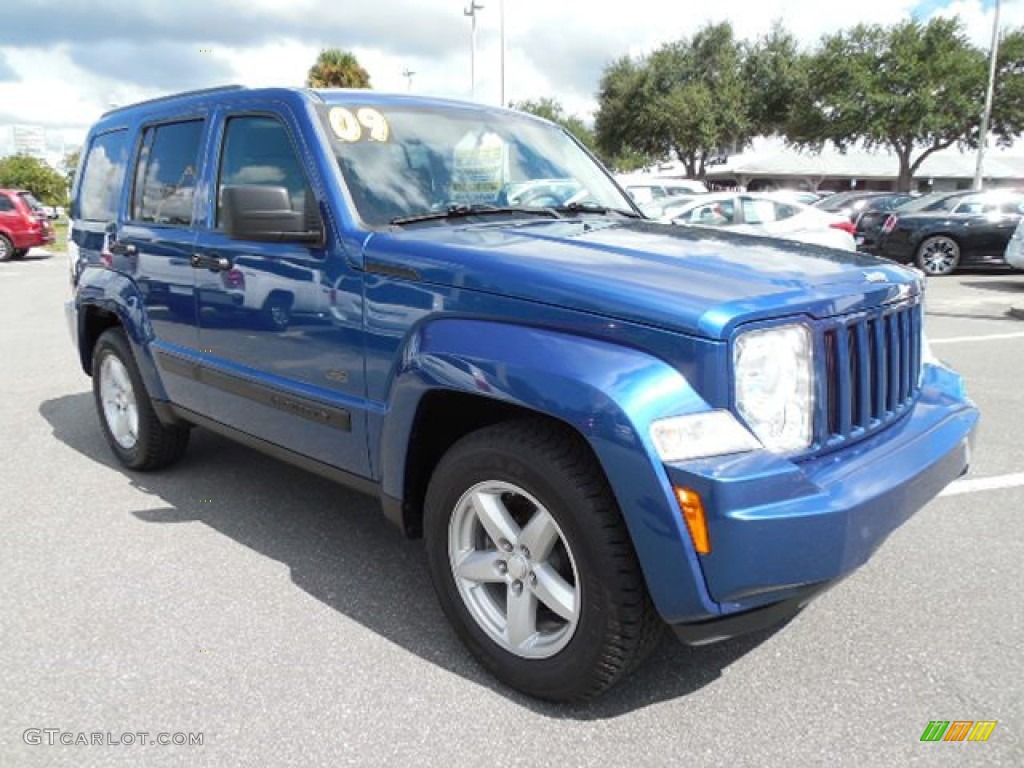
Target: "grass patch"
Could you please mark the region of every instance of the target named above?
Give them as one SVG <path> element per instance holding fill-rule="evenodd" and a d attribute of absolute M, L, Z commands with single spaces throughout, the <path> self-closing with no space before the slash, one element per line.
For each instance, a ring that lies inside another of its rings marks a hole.
<path fill-rule="evenodd" d="M 54 250 L 62 252 L 66 252 L 68 221 L 65 219 L 51 221 L 56 237 L 56 241 L 47 247 Z"/>

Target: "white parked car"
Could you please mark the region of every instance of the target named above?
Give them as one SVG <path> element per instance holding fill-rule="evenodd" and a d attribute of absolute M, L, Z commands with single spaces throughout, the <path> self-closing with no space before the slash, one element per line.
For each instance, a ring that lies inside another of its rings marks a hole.
<path fill-rule="evenodd" d="M 701 194 L 707 193 L 707 188 L 702 182 L 681 178 L 668 178 L 647 174 L 621 175 L 616 177 L 616 181 L 625 189 L 639 206 L 643 207 L 652 204 L 660 205 L 673 196 Z"/>
<path fill-rule="evenodd" d="M 848 218 L 822 211 L 794 201 L 784 201 L 765 195 L 737 192 L 724 192 L 700 196 L 680 205 L 665 205 L 661 221 L 678 225 L 728 228 L 732 231 L 775 237 L 817 244 L 843 250 L 856 251 L 852 224 Z"/>
<path fill-rule="evenodd" d="M 1019 270 L 1024 270 L 1024 217 L 1017 224 L 1013 235 L 1009 241 L 1004 255 L 1005 261 L 1013 268 Z"/>

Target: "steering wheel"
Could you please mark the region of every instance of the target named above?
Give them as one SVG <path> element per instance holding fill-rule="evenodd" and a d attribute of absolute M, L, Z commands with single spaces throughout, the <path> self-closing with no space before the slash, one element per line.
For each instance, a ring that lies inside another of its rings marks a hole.
<path fill-rule="evenodd" d="M 527 191 L 516 203 L 517 205 L 539 207 L 549 207 L 561 205 L 561 201 L 549 192 L 542 190 Z"/>

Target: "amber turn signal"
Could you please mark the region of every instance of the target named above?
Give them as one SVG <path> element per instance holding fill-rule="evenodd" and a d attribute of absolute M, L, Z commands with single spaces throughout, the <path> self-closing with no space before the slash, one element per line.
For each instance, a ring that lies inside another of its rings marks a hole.
<path fill-rule="evenodd" d="M 699 494 L 692 490 L 678 487 L 674 490 L 691 539 L 698 554 L 709 554 L 711 550 L 710 540 L 707 527 L 703 505 Z"/>

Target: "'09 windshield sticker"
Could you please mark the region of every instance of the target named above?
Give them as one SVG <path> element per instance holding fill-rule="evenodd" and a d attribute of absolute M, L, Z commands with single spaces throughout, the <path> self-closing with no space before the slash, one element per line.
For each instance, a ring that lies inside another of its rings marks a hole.
<path fill-rule="evenodd" d="M 375 109 L 366 107 L 359 108 L 354 111 L 344 107 L 334 107 L 329 110 L 328 116 L 331 127 L 338 139 L 347 142 L 356 142 L 363 140 L 378 142 L 387 142 L 391 133 L 386 117 Z"/>

